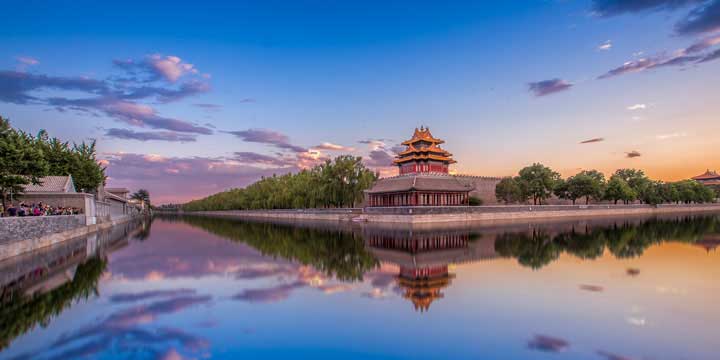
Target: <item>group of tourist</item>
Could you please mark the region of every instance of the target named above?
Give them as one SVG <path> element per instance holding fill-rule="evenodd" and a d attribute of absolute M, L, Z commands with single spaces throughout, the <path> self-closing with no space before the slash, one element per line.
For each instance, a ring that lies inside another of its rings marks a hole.
<path fill-rule="evenodd" d="M 16 206 L 12 203 L 8 203 L 7 209 L 2 209 L 0 205 L 0 215 L 9 217 L 40 216 L 71 215 L 75 215 L 82 214 L 82 209 L 71 207 L 55 207 L 41 203 L 28 205 L 22 202 Z"/>

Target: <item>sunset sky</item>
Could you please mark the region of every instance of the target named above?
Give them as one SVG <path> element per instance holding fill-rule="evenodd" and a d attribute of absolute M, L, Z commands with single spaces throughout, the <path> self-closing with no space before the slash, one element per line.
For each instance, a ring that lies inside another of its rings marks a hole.
<path fill-rule="evenodd" d="M 148 188 L 155 203 L 184 201 L 253 182 L 261 176 L 293 171 L 346 152 L 364 157 L 367 164 L 387 175 L 396 173 L 389 165 L 400 142 L 410 137 L 415 126 L 428 125 L 435 136 L 446 140 L 444 147 L 455 155 L 457 173 L 491 176 L 512 175 L 525 165 L 540 161 L 567 176 L 591 167 L 608 173 L 620 167 L 642 168 L 651 177 L 669 180 L 686 178 L 720 166 L 720 84 L 720 0 L 573 1 L 568 0 L 516 2 L 328 1 L 234 1 L 192 4 L 124 1 L 120 7 L 97 1 L 75 1 L 70 5 L 38 1 L 8 2 L 0 35 L 0 111 L 16 127 L 32 133 L 45 128 L 54 136 L 77 142 L 97 138 L 100 157 L 107 163 L 108 187 Z"/>

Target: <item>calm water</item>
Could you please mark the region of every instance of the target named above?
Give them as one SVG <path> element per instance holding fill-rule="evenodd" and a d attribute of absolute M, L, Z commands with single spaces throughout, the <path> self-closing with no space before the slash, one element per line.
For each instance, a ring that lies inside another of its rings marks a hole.
<path fill-rule="evenodd" d="M 2 306 L 0 321 L 0 358 L 5 359 L 204 359 L 276 358 L 507 359 L 717 359 L 720 346 L 720 249 L 720 216 L 681 216 L 677 217 L 615 219 L 428 229 L 347 225 L 343 227 L 274 225 L 208 218 L 161 218 L 72 242 L 35 254 L 0 263 Z"/>

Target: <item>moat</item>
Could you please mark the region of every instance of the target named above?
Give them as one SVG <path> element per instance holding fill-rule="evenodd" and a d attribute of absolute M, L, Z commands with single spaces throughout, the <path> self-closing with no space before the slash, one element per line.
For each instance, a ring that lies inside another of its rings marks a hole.
<path fill-rule="evenodd" d="M 717 359 L 716 329 L 720 319 L 720 213 L 672 215 L 463 225 L 441 224 L 422 226 L 339 223 L 272 224 L 201 216 L 165 216 L 129 224 L 1 262 L 0 359 L 205 359 L 269 358 L 496 359 Z"/>

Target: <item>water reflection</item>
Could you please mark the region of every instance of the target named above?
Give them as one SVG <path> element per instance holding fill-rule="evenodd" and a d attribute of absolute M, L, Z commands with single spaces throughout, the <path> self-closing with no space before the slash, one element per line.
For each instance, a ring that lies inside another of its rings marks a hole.
<path fill-rule="evenodd" d="M 107 254 L 127 245 L 127 237 L 139 227 L 143 227 L 143 223 L 132 223 L 125 226 L 116 227 L 110 231 L 94 234 L 86 238 L 79 238 L 38 251 L 0 262 L 0 296 L 2 303 L 0 310 L 0 350 L 6 348 L 14 338 L 38 326 L 47 326 L 53 319 L 74 303 L 98 294 L 98 283 L 108 264 Z"/>
<path fill-rule="evenodd" d="M 27 359 L 100 358 L 285 358 L 291 356 L 429 358 L 455 357 L 542 358 L 547 355 L 571 358 L 625 359 L 657 357 L 664 352 L 645 351 L 646 345 L 674 336 L 682 349 L 662 349 L 672 358 L 706 358 L 712 350 L 707 331 L 696 323 L 720 318 L 706 303 L 718 298 L 718 288 L 704 279 L 718 273 L 716 246 L 720 245 L 720 216 L 708 215 L 471 225 L 416 226 L 321 223 L 274 224 L 205 217 L 168 217 L 113 230 L 98 237 L 76 240 L 41 252 L 0 263 L 3 306 L 0 312 L 2 358 Z M 627 332 L 611 321 L 618 311 L 621 325 L 645 331 Z M 672 331 L 675 326 L 689 330 L 692 340 Z M 622 346 L 623 337 L 637 339 L 637 346 Z M 411 339 L 427 337 L 439 340 L 419 343 Z M 600 339 L 604 343 L 588 346 L 590 339 Z M 691 279 L 699 271 L 709 276 Z M 391 334 L 407 333 L 401 340 Z"/>

